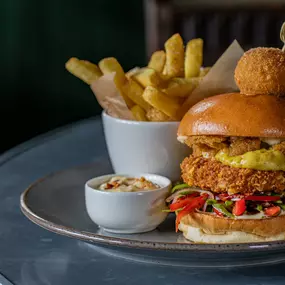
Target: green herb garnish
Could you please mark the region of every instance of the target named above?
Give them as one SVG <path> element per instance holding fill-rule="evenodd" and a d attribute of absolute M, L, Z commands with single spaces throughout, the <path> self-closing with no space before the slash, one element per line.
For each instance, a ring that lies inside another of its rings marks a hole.
<path fill-rule="evenodd" d="M 279 206 L 283 209 L 281 210 L 285 210 L 285 204 L 281 204 Z"/>
<path fill-rule="evenodd" d="M 225 206 L 228 207 L 232 205 L 233 203 L 233 201 L 227 201 L 229 200 L 225 201 Z"/>
<path fill-rule="evenodd" d="M 260 205 L 257 205 L 256 209 L 260 212 L 264 211 L 263 210 L 263 209 L 262 205 L 258 204 Z"/>
<path fill-rule="evenodd" d="M 185 190 L 187 191 L 180 192 L 179 195 L 176 196 L 179 198 L 185 196 L 193 192 L 196 192 L 191 190 Z"/>
<path fill-rule="evenodd" d="M 173 187 L 171 192 L 173 193 L 178 190 L 185 188 L 188 188 L 189 186 L 190 185 L 184 183 L 182 184 L 178 184 Z"/>
<path fill-rule="evenodd" d="M 162 210 L 162 212 L 173 212 L 173 211 L 169 209 L 166 209 Z"/>
<path fill-rule="evenodd" d="M 214 199 L 207 199 L 206 203 L 208 204 L 206 205 L 212 205 L 217 203 L 218 202 Z"/>
<path fill-rule="evenodd" d="M 234 218 L 234 215 L 229 212 L 225 207 L 224 205 L 220 204 L 213 204 L 213 207 L 226 216 L 232 218 Z"/>

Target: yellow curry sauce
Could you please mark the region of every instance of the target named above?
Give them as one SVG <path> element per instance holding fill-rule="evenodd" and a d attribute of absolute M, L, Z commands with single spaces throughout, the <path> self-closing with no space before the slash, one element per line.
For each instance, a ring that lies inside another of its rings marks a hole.
<path fill-rule="evenodd" d="M 233 167 L 242 168 L 246 168 L 258 170 L 276 171 L 280 170 L 285 171 L 285 156 L 279 151 L 271 149 L 268 150 L 264 149 L 259 149 L 261 150 L 251 151 L 246 153 L 242 155 L 232 156 L 232 157 L 223 151 L 219 151 L 214 158 L 222 163 L 229 166 Z"/>

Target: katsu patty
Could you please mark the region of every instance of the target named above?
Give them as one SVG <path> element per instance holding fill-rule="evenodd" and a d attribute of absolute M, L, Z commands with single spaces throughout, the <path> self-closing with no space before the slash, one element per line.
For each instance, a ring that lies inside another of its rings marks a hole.
<path fill-rule="evenodd" d="M 209 159 L 203 158 L 202 156 L 196 157 L 192 155 L 189 157 L 185 158 L 181 164 L 182 176 L 183 181 L 189 185 L 198 187 L 205 190 L 209 190 L 216 193 L 223 193 L 236 194 L 234 193 L 252 194 L 258 192 L 270 192 L 274 191 L 278 193 L 285 190 L 285 171 L 266 171 L 242 168 L 237 168 L 224 165 L 213 158 Z"/>

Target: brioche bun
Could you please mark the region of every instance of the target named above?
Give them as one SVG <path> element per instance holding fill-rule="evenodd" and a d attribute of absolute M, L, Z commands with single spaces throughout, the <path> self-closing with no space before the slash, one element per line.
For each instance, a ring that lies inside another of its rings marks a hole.
<path fill-rule="evenodd" d="M 240 59 L 236 67 L 235 72 L 235 81 L 239 88 L 241 93 L 248 95 L 264 94 L 271 95 L 275 95 L 280 96 L 285 95 L 285 53 L 281 49 L 275 48 L 264 48 L 260 47 L 248 50 Z"/>
<path fill-rule="evenodd" d="M 247 137 L 268 137 L 285 138 L 285 98 L 267 95 L 262 95 L 248 96 L 238 93 L 228 93 L 210 97 L 201 101 L 196 104 L 185 114 L 180 123 L 177 134 L 179 136 L 210 135 L 234 136 Z"/>
<path fill-rule="evenodd" d="M 189 240 L 194 242 L 213 243 L 242 243 L 268 241 L 285 240 L 285 215 L 270 218 L 260 219 L 233 219 L 222 217 L 218 217 L 209 213 L 194 212 L 183 217 L 179 225 L 179 230 L 183 232 L 184 237 Z"/>

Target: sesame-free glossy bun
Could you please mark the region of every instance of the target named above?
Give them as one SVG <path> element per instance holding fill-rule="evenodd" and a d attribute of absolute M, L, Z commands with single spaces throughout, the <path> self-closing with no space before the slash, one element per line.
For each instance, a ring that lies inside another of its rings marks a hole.
<path fill-rule="evenodd" d="M 182 231 L 185 238 L 194 242 L 213 243 L 242 243 L 266 241 L 285 240 L 285 215 L 271 218 L 259 219 L 233 219 L 222 217 L 218 217 L 209 213 L 194 212 L 182 218 L 179 226 L 179 230 Z"/>
<path fill-rule="evenodd" d="M 285 96 L 285 53 L 281 49 L 275 48 L 264 48 L 260 47 L 248 50 L 240 59 L 236 67 L 235 72 L 235 81 L 239 88 L 241 93 L 248 95 L 267 94 L 281 96 Z"/>
<path fill-rule="evenodd" d="M 228 93 L 210 97 L 199 102 L 190 108 L 181 121 L 177 133 L 178 136 L 211 135 L 233 136 L 256 137 L 268 137 L 285 138 L 285 98 L 268 95 L 262 95 L 248 96 L 238 93 Z"/>

